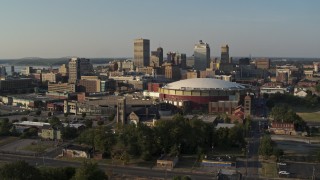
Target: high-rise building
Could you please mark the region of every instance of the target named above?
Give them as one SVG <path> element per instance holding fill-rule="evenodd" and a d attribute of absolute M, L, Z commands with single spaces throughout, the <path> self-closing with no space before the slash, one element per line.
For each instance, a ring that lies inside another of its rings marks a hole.
<path fill-rule="evenodd" d="M 261 59 L 256 59 L 255 62 L 257 68 L 260 69 L 270 69 L 270 59 L 268 58 L 259 58 Z"/>
<path fill-rule="evenodd" d="M 151 51 L 151 55 L 150 66 L 155 67 L 160 67 L 163 63 L 163 48 L 159 47 L 156 51 Z"/>
<path fill-rule="evenodd" d="M 134 42 L 134 65 L 137 67 L 142 67 L 149 66 L 150 60 L 150 40 L 146 39 L 139 38 L 141 39 L 135 39 Z"/>
<path fill-rule="evenodd" d="M 90 61 L 90 59 L 80 58 L 71 58 L 69 61 L 69 83 L 75 83 L 80 79 L 82 75 L 87 75 L 93 72 L 93 67 Z"/>
<path fill-rule="evenodd" d="M 5 77 L 7 73 L 6 72 L 6 67 L 4 66 L 0 66 L 0 77 Z"/>
<path fill-rule="evenodd" d="M 11 66 L 11 74 L 13 75 L 15 72 L 15 67 L 13 66 Z"/>
<path fill-rule="evenodd" d="M 165 77 L 166 79 L 175 80 L 179 80 L 181 77 L 181 75 L 179 67 L 176 65 L 171 64 L 173 63 L 165 63 L 164 66 L 165 73 Z"/>
<path fill-rule="evenodd" d="M 197 70 L 205 70 L 208 66 L 209 68 L 210 62 L 210 49 L 209 44 L 201 42 L 203 41 L 201 39 L 198 44 L 195 45 L 194 50 L 194 69 Z"/>
<path fill-rule="evenodd" d="M 78 86 L 78 92 L 92 93 L 99 92 L 100 92 L 101 88 L 101 81 L 98 79 L 81 79 L 80 81 L 79 79 Z"/>
<path fill-rule="evenodd" d="M 66 64 L 63 64 L 59 67 L 58 72 L 63 76 L 67 76 L 68 74 L 68 68 Z"/>
<path fill-rule="evenodd" d="M 230 63 L 229 59 L 230 61 L 229 54 L 229 47 L 228 45 L 224 45 L 222 46 L 221 47 L 221 62 L 219 63 L 223 63 L 227 64 L 225 63 Z"/>

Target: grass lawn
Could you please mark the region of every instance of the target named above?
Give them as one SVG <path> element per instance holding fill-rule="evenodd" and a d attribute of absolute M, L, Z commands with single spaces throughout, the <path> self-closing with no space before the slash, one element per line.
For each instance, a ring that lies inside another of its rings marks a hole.
<path fill-rule="evenodd" d="M 263 167 L 259 168 L 259 174 L 265 177 L 270 178 L 277 178 L 278 176 L 277 166 L 275 162 L 261 162 L 262 166 Z"/>
<path fill-rule="evenodd" d="M 304 120 L 308 122 L 320 122 L 320 112 L 297 112 L 298 115 Z"/>
<path fill-rule="evenodd" d="M 1 137 L 0 140 L 0 146 L 2 146 L 13 142 L 19 139 L 18 137 L 9 136 L 7 137 Z"/>
<path fill-rule="evenodd" d="M 19 149 L 22 150 L 31 151 L 39 153 L 45 152 L 46 149 L 53 147 L 53 145 L 51 144 L 32 144 L 25 146 Z"/>

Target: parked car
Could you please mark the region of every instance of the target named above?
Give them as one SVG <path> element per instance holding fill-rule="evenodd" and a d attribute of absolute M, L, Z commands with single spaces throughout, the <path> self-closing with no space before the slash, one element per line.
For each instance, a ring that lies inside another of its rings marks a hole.
<path fill-rule="evenodd" d="M 279 162 L 276 164 L 284 166 L 288 164 L 281 162 Z"/>
<path fill-rule="evenodd" d="M 285 175 L 289 175 L 290 173 L 286 171 L 279 171 L 279 174 Z"/>

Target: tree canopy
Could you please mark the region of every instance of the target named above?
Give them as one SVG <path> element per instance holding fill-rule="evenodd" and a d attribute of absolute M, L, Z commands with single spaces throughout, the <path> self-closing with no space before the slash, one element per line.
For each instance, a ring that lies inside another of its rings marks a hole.
<path fill-rule="evenodd" d="M 101 170 L 99 168 L 97 163 L 87 162 L 89 161 L 84 161 L 83 165 L 79 168 L 76 171 L 74 178 L 76 180 L 107 180 L 108 178 L 105 173 Z"/>

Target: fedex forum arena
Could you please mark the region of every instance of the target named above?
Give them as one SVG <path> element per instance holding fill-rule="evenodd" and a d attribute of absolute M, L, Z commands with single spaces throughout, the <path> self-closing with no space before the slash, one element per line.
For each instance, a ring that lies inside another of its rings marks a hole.
<path fill-rule="evenodd" d="M 192 79 L 187 79 L 174 82 L 165 85 L 159 89 L 159 97 L 162 101 L 182 107 L 183 106 L 187 106 L 193 109 L 198 109 L 208 107 L 209 102 L 228 101 L 234 101 L 232 102 L 238 101 L 246 95 L 250 90 L 249 88 L 237 83 L 233 82 L 226 81 L 218 79 L 208 78 L 196 78 Z"/>

